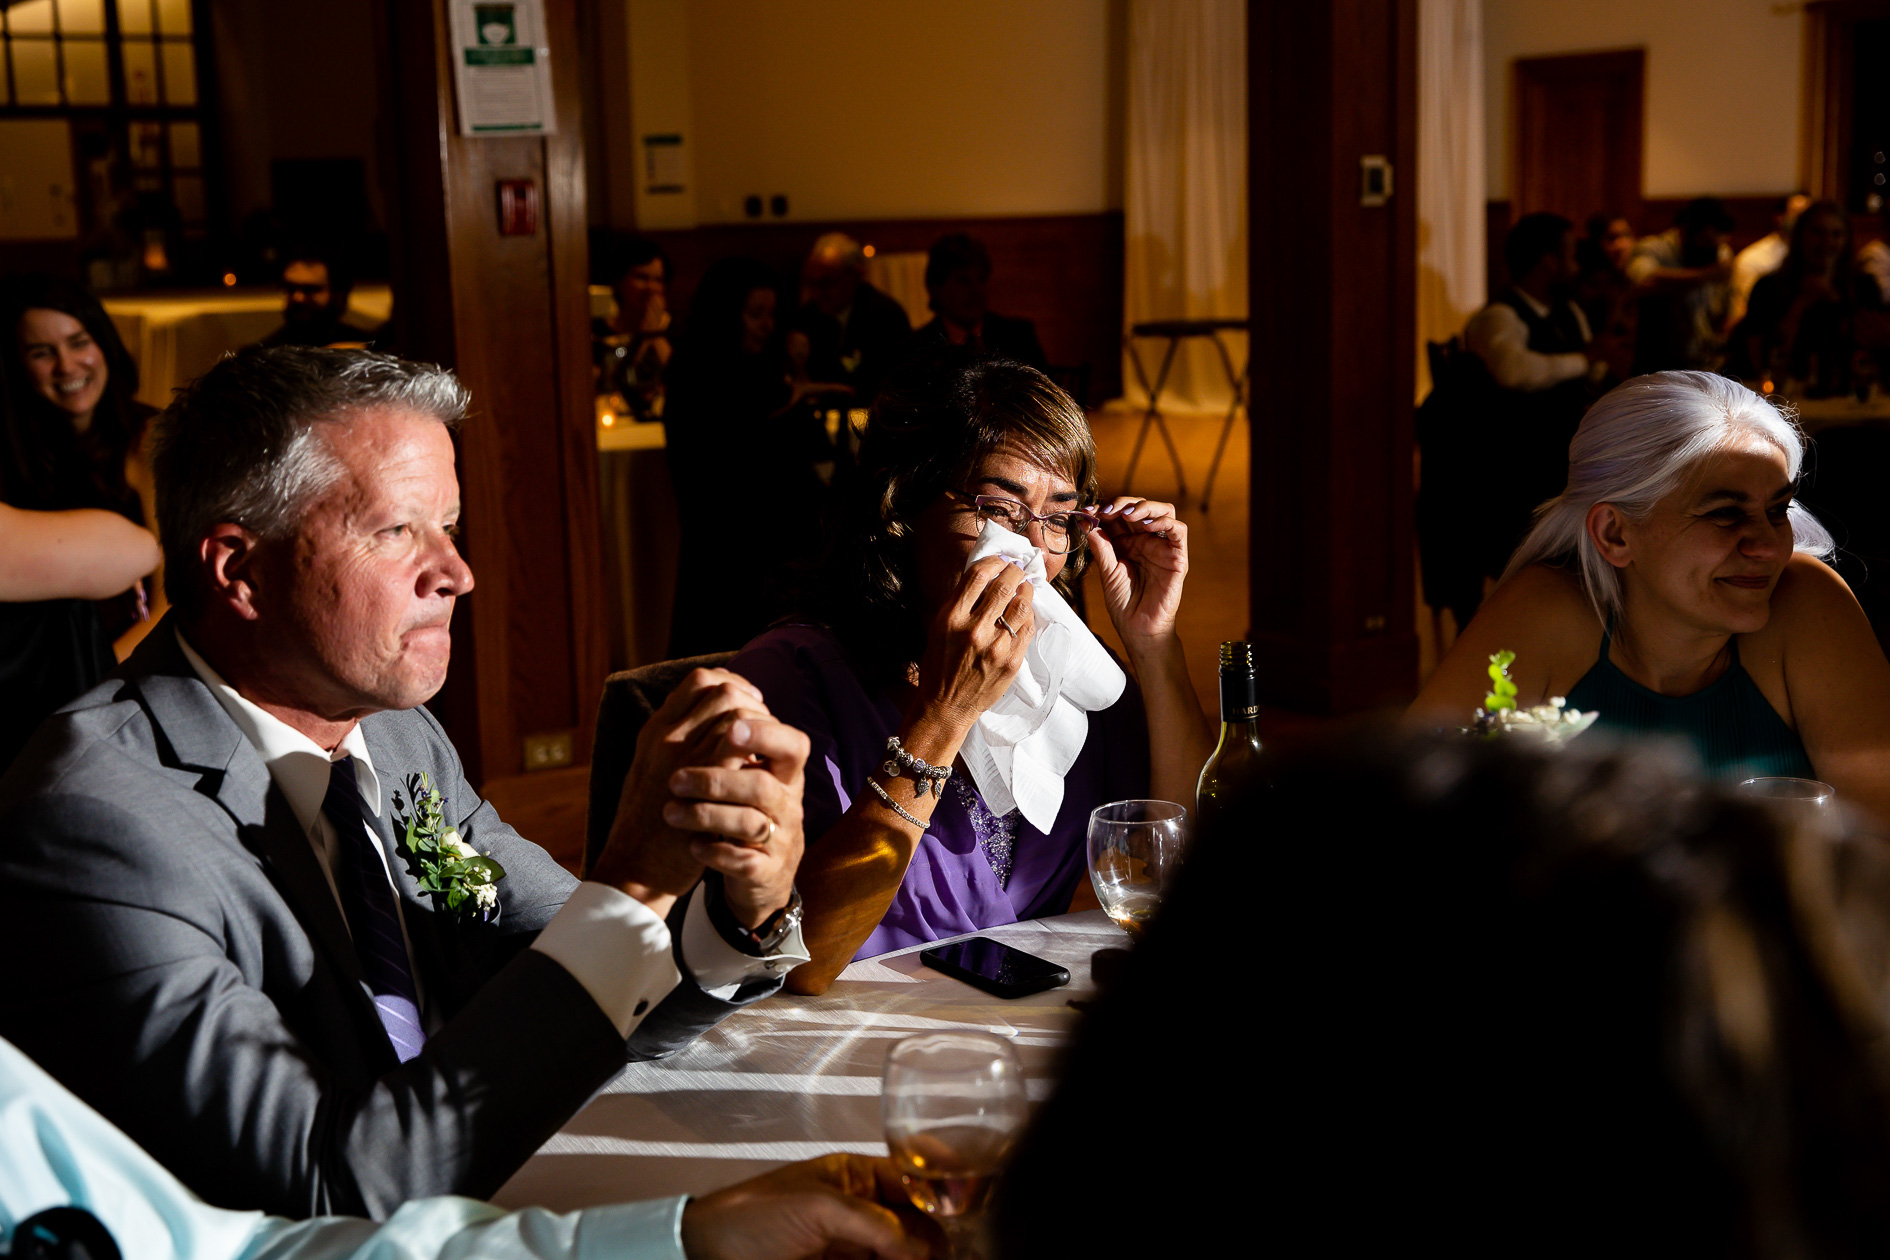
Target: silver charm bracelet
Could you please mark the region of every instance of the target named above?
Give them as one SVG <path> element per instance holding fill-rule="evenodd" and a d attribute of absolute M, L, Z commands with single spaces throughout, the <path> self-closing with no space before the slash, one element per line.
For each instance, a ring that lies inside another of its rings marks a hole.
<path fill-rule="evenodd" d="M 888 758 L 881 768 L 890 780 L 907 774 L 915 780 L 915 797 L 923 797 L 929 793 L 936 797 L 941 794 L 943 785 L 953 773 L 949 766 L 936 767 L 904 750 L 897 735 L 887 737 L 886 750 Z"/>
<path fill-rule="evenodd" d="M 920 819 L 898 804 L 878 782 L 868 775 L 866 782 L 885 804 L 902 818 L 915 826 L 923 833 L 929 829 L 929 823 Z"/>

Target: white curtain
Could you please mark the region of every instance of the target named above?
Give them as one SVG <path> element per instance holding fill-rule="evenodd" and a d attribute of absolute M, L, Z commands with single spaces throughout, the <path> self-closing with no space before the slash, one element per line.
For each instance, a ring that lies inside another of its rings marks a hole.
<path fill-rule="evenodd" d="M 1417 393 L 1420 400 L 1430 387 L 1425 342 L 1446 340 L 1459 333 L 1467 320 L 1486 300 L 1484 75 L 1481 0 L 1419 0 L 1418 45 L 1418 154 L 1417 187 L 1419 228 Z"/>
<path fill-rule="evenodd" d="M 1125 321 L 1247 316 L 1247 121 L 1245 0 L 1131 0 L 1129 20 L 1125 173 Z M 1232 399 L 1224 368 L 1211 344 L 1195 339 L 1183 344 L 1161 398 L 1164 407 L 1224 409 Z M 1152 384 L 1165 342 L 1147 339 L 1138 346 Z M 1126 400 L 1140 406 L 1146 400 L 1125 355 L 1123 373 Z M 1236 370 L 1246 361 L 1246 337 L 1229 337 Z"/>

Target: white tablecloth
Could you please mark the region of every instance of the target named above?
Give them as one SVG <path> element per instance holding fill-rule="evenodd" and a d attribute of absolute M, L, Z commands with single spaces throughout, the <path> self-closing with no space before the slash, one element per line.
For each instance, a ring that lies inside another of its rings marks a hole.
<path fill-rule="evenodd" d="M 560 1211 L 632 1199 L 707 1192 L 785 1163 L 836 1151 L 885 1155 L 879 1115 L 880 1078 L 886 1054 L 896 1040 L 918 1032 L 957 1028 L 980 1029 L 1013 1038 L 1035 1102 L 1049 1096 L 1056 1059 L 1078 1016 L 1067 999 L 1093 995 L 1088 959 L 1098 948 L 1127 945 L 1127 935 L 1097 910 L 995 928 L 980 933 L 1066 966 L 1070 985 L 1011 1001 L 993 997 L 920 964 L 917 947 L 852 964 L 821 998 L 780 995 L 733 1014 L 693 1045 L 666 1061 L 630 1065 L 493 1197 L 507 1208 L 537 1205 Z"/>

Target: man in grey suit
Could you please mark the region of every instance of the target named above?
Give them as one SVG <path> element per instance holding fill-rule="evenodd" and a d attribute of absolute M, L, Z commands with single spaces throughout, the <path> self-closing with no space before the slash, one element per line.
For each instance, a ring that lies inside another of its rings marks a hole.
<path fill-rule="evenodd" d="M 239 352 L 193 383 L 158 421 L 154 467 L 171 613 L 112 678 L 48 720 L 0 783 L 0 1036 L 13 1041 L 212 1203 L 297 1217 L 347 1212 L 383 1218 L 409 1197 L 490 1194 L 628 1060 L 669 1054 L 741 1004 L 773 992 L 802 951 L 793 878 L 800 856 L 804 735 L 771 719 L 755 688 L 726 671 L 696 673 L 646 728 L 599 868 L 582 884 L 506 825 L 467 783 L 450 740 L 422 705 L 445 680 L 453 605 L 474 583 L 453 542 L 460 505 L 451 433 L 468 400 L 450 373 L 381 356 L 285 346 Z M 431 821 L 422 772 L 441 796 Z"/>

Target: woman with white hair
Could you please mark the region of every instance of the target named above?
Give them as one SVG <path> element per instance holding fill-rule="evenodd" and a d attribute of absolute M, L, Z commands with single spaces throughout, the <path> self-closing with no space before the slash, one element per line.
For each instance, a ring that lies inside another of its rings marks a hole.
<path fill-rule="evenodd" d="M 1890 667 L 1848 585 L 1820 560 L 1834 549 L 1829 533 L 1793 498 L 1804 452 L 1804 436 L 1774 405 L 1731 379 L 1673 370 L 1623 382 L 1588 410 L 1571 444 L 1569 481 L 1563 493 L 1541 506 L 1498 587 L 1458 639 L 1411 708 L 1414 718 L 1463 726 L 1488 689 L 1488 657 L 1505 648 L 1517 653 L 1512 673 L 1523 706 L 1566 695 L 1570 707 L 1599 711 L 1598 724 L 1621 731 L 1685 736 L 1712 773 L 1817 777 L 1885 820 L 1890 820 Z"/>

